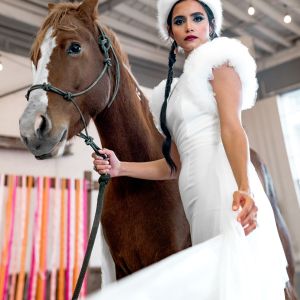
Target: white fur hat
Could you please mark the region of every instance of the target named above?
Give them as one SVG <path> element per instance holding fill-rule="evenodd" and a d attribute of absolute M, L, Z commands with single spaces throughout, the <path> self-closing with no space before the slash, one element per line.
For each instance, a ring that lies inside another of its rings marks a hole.
<path fill-rule="evenodd" d="M 167 28 L 167 19 L 170 12 L 173 6 L 178 0 L 158 0 L 157 4 L 158 18 L 158 25 L 160 33 L 163 39 L 168 40 L 169 36 Z M 199 0 L 202 2 L 206 4 L 212 11 L 214 15 L 215 19 L 215 31 L 217 35 L 220 35 L 222 24 L 223 19 L 222 8 L 221 0 Z"/>

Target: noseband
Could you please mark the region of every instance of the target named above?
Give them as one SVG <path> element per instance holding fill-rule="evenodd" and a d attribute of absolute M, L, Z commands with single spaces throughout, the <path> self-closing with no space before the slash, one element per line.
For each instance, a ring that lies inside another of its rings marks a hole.
<path fill-rule="evenodd" d="M 78 111 L 84 126 L 85 134 L 82 133 L 76 134 L 80 137 L 84 139 L 86 144 L 92 147 L 96 154 L 102 157 L 107 160 L 107 155 L 99 153 L 100 148 L 94 142 L 92 137 L 88 134 L 86 121 L 78 105 L 74 100 L 77 97 L 85 94 L 92 90 L 103 77 L 107 71 L 110 78 L 111 78 L 110 68 L 112 67 L 112 62 L 108 52 L 111 50 L 113 56 L 116 64 L 116 71 L 114 92 L 106 107 L 109 108 L 115 99 L 119 89 L 120 83 L 120 66 L 118 58 L 111 44 L 111 42 L 101 27 L 98 27 L 100 34 L 98 41 L 100 49 L 104 56 L 104 68 L 94 82 L 91 84 L 84 90 L 78 93 L 66 92 L 48 83 L 39 84 L 31 86 L 27 92 L 26 97 L 28 101 L 30 94 L 33 90 L 41 89 L 47 92 L 51 92 L 62 96 L 64 100 L 72 102 Z M 96 209 L 93 223 L 88 242 L 86 251 L 80 272 L 72 298 L 72 300 L 75 300 L 79 298 L 81 288 L 89 262 L 91 254 L 100 222 L 103 203 L 104 190 L 110 178 L 109 174 L 100 175 L 99 182 L 99 190 Z"/>
<path fill-rule="evenodd" d="M 87 129 L 87 124 L 81 111 L 74 99 L 87 93 L 92 90 L 103 77 L 107 71 L 109 76 L 111 79 L 111 74 L 110 69 L 112 66 L 112 61 L 109 55 L 109 51 L 111 50 L 113 56 L 116 64 L 116 72 L 115 79 L 114 92 L 110 100 L 106 106 L 108 109 L 114 101 L 118 92 L 120 84 L 120 66 L 119 61 L 114 49 L 111 44 L 110 40 L 99 25 L 98 28 L 100 35 L 98 39 L 98 44 L 102 53 L 104 57 L 104 67 L 99 75 L 94 82 L 90 84 L 87 88 L 80 92 L 74 93 L 67 91 L 67 92 L 54 86 L 49 83 L 46 83 L 33 85 L 29 88 L 25 97 L 29 101 L 30 93 L 35 90 L 41 89 L 47 92 L 51 92 L 61 96 L 64 100 L 72 102 L 76 108 L 80 115 L 82 121 L 84 125 L 85 134 L 82 133 L 76 134 L 80 137 L 84 139 L 86 144 L 92 147 L 96 153 L 101 149 L 93 142 L 93 138 L 89 136 Z"/>

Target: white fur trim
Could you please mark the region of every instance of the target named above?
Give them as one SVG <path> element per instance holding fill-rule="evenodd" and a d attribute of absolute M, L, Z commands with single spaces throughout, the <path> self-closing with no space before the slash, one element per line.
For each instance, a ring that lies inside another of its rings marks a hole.
<path fill-rule="evenodd" d="M 169 36 L 167 28 L 167 19 L 170 12 L 173 6 L 178 0 L 158 0 L 157 4 L 158 18 L 158 25 L 159 31 L 163 39 L 166 40 L 170 37 Z M 202 0 L 200 1 L 204 3 L 208 6 L 209 6 L 213 13 L 215 18 L 215 31 L 217 35 L 220 35 L 222 26 L 223 18 L 223 14 L 221 1 L 219 0 Z"/>
<path fill-rule="evenodd" d="M 154 122 L 157 128 L 161 134 L 163 134 L 160 125 L 160 114 L 162 105 L 164 101 L 165 89 L 166 84 L 166 80 L 163 80 L 153 89 L 152 94 L 149 100 L 149 105 L 151 113 L 152 113 Z M 170 94 L 171 94 L 178 81 L 178 78 L 174 78 L 171 86 L 171 90 Z"/>
<path fill-rule="evenodd" d="M 248 48 L 239 41 L 231 38 L 221 37 L 208 42 L 194 50 L 188 57 L 185 62 L 183 75 L 179 78 L 174 78 L 172 85 L 172 91 L 178 82 L 180 82 L 180 89 L 187 89 L 194 92 L 192 94 L 197 97 L 196 101 L 200 101 L 200 97 L 209 97 L 204 100 L 209 101 L 214 98 L 213 91 L 208 89 L 207 82 L 213 78 L 213 69 L 218 67 L 226 63 L 233 67 L 240 77 L 242 88 L 242 101 L 241 110 L 250 109 L 255 103 L 257 90 L 258 86 L 256 76 L 256 63 L 249 53 Z M 162 104 L 164 100 L 164 96 L 166 79 L 153 89 L 149 105 L 157 128 L 161 131 L 159 121 Z M 184 97 L 184 90 L 180 97 Z"/>
<path fill-rule="evenodd" d="M 191 53 L 186 60 L 184 67 L 184 72 L 186 79 L 187 88 L 195 89 L 196 88 L 200 89 L 205 87 L 205 85 L 201 84 L 202 80 L 211 80 L 213 76 L 212 70 L 226 63 L 234 68 L 240 78 L 242 86 L 242 110 L 251 108 L 255 103 L 258 86 L 256 75 L 256 64 L 249 52 L 247 47 L 242 44 L 239 40 L 223 37 L 215 39 L 200 46 Z"/>

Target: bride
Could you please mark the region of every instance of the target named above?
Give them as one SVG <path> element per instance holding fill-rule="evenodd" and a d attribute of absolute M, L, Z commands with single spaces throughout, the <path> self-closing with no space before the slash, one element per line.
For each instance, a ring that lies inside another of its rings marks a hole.
<path fill-rule="evenodd" d="M 142 163 L 130 162 L 121 162 L 112 150 L 105 149 L 101 152 L 110 156 L 108 161 L 94 155 L 95 169 L 101 174 L 109 173 L 112 177 L 119 176 L 127 176 L 151 180 L 165 180 L 178 177 L 181 196 L 186 215 L 190 225 L 193 247 L 172 256 L 105 288 L 91 299 L 136 299 L 140 300 L 147 299 L 163 300 L 167 299 L 236 300 L 284 300 L 284 290 L 287 279 L 285 257 L 278 234 L 272 210 L 254 168 L 249 160 L 249 149 L 247 137 L 241 123 L 241 111 L 254 106 L 257 87 L 256 66 L 246 47 L 236 40 L 219 36 L 222 23 L 222 8 L 220 0 L 158 0 L 158 21 L 160 30 L 163 37 L 172 41 L 169 57 L 169 71 L 167 80 L 159 84 L 154 90 L 150 106 L 158 127 L 166 137 L 163 146 L 164 159 Z M 186 58 L 183 73 L 178 79 L 173 79 L 173 67 L 178 49 L 183 50 Z"/>

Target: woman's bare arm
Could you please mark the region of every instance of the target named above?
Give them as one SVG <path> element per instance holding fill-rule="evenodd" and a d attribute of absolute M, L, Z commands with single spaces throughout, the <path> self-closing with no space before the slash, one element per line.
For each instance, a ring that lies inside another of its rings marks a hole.
<path fill-rule="evenodd" d="M 248 170 L 249 160 L 249 149 L 247 137 L 241 123 L 241 94 L 242 88 L 239 76 L 234 69 L 226 65 L 223 65 L 213 71 L 214 78 L 211 82 L 213 89 L 216 94 L 216 98 L 220 120 L 221 136 L 225 151 L 235 178 L 238 188 L 238 190 L 233 193 L 233 209 L 237 210 L 238 207 L 242 206 L 242 211 L 238 217 L 241 221 L 243 225 L 249 225 L 247 229 L 245 229 L 246 235 L 256 227 L 256 223 L 251 221 L 257 210 L 253 200 L 249 184 Z"/>
<path fill-rule="evenodd" d="M 115 154 L 112 150 L 104 149 L 100 151 L 100 153 L 108 155 L 109 160 L 104 160 L 94 154 L 92 155 L 94 159 L 94 165 L 97 170 L 100 174 L 108 173 L 113 177 L 122 176 L 126 176 L 136 178 L 151 180 L 166 180 L 178 178 L 177 177 L 180 170 L 180 158 L 176 146 L 173 142 L 171 152 L 172 157 L 177 167 L 177 171 L 172 173 L 170 168 L 167 163 L 165 159 L 161 159 L 153 161 L 145 162 L 122 162 L 117 158 Z"/>

